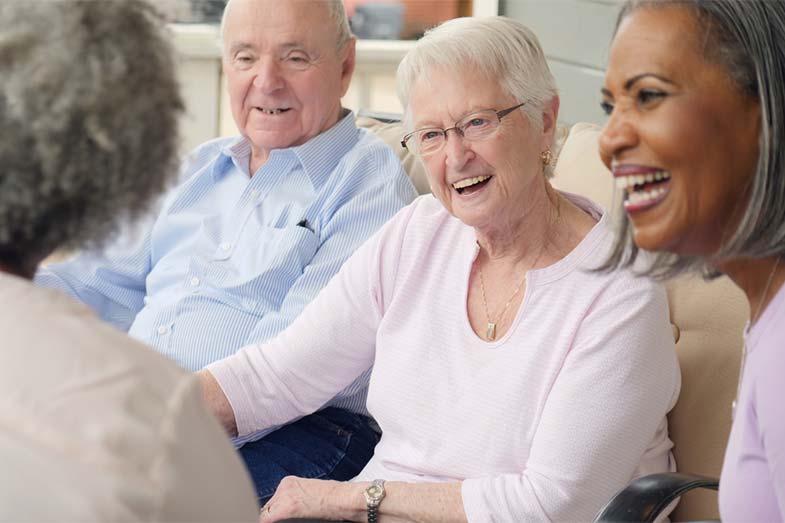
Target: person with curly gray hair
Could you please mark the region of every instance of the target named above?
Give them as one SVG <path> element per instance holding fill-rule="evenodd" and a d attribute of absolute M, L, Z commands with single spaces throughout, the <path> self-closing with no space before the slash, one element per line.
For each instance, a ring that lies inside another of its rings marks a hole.
<path fill-rule="evenodd" d="M 175 172 L 178 118 L 182 108 L 170 50 L 159 15 L 144 1 L 6 0 L 0 3 L 0 242 L 0 331 L 4 336 L 0 359 L 0 462 L 0 520 L 142 521 L 253 520 L 256 508 L 249 478 L 219 425 L 202 405 L 198 380 L 167 359 L 104 324 L 85 307 L 56 291 L 38 288 L 29 281 L 39 262 L 57 248 L 98 247 L 124 222 L 142 214 Z"/>
<path fill-rule="evenodd" d="M 183 164 L 182 183 L 174 189 L 138 245 L 102 256 L 81 255 L 70 261 L 51 265 L 38 273 L 36 282 L 66 291 L 91 307 L 103 319 L 193 371 L 236 352 L 241 346 L 266 341 L 290 324 L 337 271 L 352 251 L 417 195 L 394 152 L 372 133 L 356 127 L 354 114 L 340 106 L 354 70 L 355 44 L 340 0 L 230 0 L 222 19 L 223 64 L 232 114 L 241 136 L 214 139 L 198 147 Z M 378 430 L 365 409 L 367 374 L 327 403 L 322 410 L 285 427 L 247 435 L 238 445 L 255 481 L 260 500 L 268 499 L 287 472 L 344 479 L 355 475 L 369 459 L 378 440 Z"/>
<path fill-rule="evenodd" d="M 723 272 L 746 293 L 750 312 L 730 435 L 724 458 L 719 491 L 719 510 L 723 521 L 783 521 L 785 517 L 785 417 L 783 411 L 785 360 L 785 117 L 785 2 L 764 0 L 637 0 L 624 3 L 611 49 L 603 93 L 603 108 L 610 115 L 600 139 L 600 152 L 623 195 L 622 225 L 608 268 L 631 266 L 640 250 L 653 253 L 645 272 L 660 279 L 693 270 L 710 277 Z"/>

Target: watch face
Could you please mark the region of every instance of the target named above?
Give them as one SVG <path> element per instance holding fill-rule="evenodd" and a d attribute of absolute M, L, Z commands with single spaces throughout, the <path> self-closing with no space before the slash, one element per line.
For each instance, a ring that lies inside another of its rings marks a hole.
<path fill-rule="evenodd" d="M 364 497 L 368 506 L 369 510 L 374 509 L 379 505 L 385 496 L 384 482 L 380 480 L 376 480 L 370 484 L 363 492 Z"/>

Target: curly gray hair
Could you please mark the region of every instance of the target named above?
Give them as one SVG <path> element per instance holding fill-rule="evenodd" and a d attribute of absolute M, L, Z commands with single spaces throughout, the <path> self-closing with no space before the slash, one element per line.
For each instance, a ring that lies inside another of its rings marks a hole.
<path fill-rule="evenodd" d="M 751 174 L 751 188 L 746 210 L 736 231 L 726 231 L 727 237 L 720 250 L 709 257 L 685 256 L 664 252 L 654 253 L 645 273 L 655 277 L 665 278 L 691 271 L 703 272 L 706 277 L 716 276 L 715 262 L 742 257 L 760 258 L 775 255 L 785 259 L 785 149 L 782 145 L 785 140 L 785 1 L 751 0 L 743 2 L 736 0 L 628 0 L 621 8 L 617 26 L 629 15 L 639 9 L 669 8 L 676 7 L 689 10 L 700 28 L 704 31 L 706 59 L 723 67 L 740 92 L 758 102 L 761 108 L 758 163 L 755 172 Z M 626 214 L 622 211 L 619 236 L 609 260 L 601 269 L 633 265 L 639 252 L 632 239 L 632 229 Z"/>
<path fill-rule="evenodd" d="M 0 133 L 0 263 L 23 274 L 29 273 L 40 260 L 58 248 L 95 247 L 115 231 L 123 219 L 133 219 L 144 212 L 169 180 L 177 175 L 176 156 L 179 143 L 176 124 L 183 108 L 169 42 L 160 15 L 144 0 L 3 0 L 0 4 Z"/>

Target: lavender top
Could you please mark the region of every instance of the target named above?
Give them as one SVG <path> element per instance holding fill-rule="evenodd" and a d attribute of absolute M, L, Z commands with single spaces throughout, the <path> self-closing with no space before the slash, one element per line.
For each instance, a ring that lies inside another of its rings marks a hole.
<path fill-rule="evenodd" d="M 719 497 L 721 518 L 725 522 L 782 521 L 785 514 L 785 408 L 782 403 L 785 398 L 785 309 L 785 286 L 782 286 L 757 323 L 745 332 L 747 354 L 735 416 L 727 448 L 722 472 Z"/>

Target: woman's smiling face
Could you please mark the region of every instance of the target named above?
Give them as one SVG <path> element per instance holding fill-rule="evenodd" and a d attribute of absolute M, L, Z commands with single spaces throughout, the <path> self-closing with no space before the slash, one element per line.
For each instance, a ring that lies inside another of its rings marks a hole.
<path fill-rule="evenodd" d="M 679 7 L 638 8 L 623 20 L 613 41 L 603 93 L 603 104 L 610 116 L 600 138 L 600 152 L 604 162 L 611 170 L 619 187 L 627 192 L 625 207 L 633 226 L 635 244 L 651 251 L 663 250 L 690 255 L 710 255 L 732 236 L 744 211 L 757 161 L 760 126 L 760 110 L 757 101 L 742 93 L 724 68 L 707 57 L 706 29 L 695 21 L 690 11 Z"/>
<path fill-rule="evenodd" d="M 454 130 L 450 131 L 442 149 L 422 159 L 427 171 L 432 193 L 438 198 L 448 211 L 466 224 L 481 230 L 491 230 L 512 223 L 517 223 L 545 195 L 542 189 L 544 185 L 540 155 L 552 141 L 558 102 L 552 102 L 544 112 L 542 130 L 533 126 L 520 109 L 515 109 L 500 120 L 498 129 L 483 139 L 472 141 L 461 138 Z M 446 129 L 477 111 L 489 109 L 499 111 L 525 102 L 514 98 L 501 87 L 499 79 L 480 75 L 468 68 L 460 71 L 437 69 L 429 72 L 427 79 L 418 81 L 412 89 L 410 104 L 415 129 L 434 127 Z"/>

